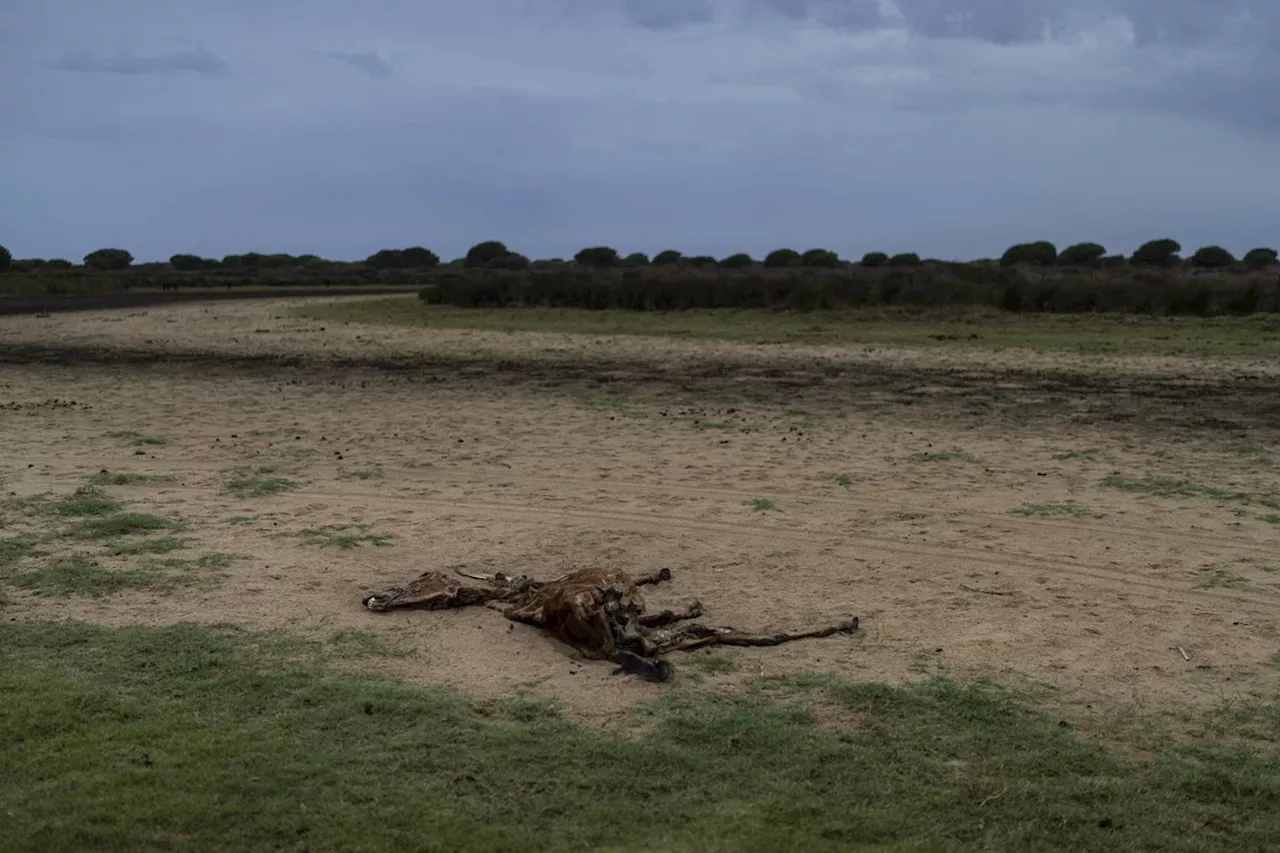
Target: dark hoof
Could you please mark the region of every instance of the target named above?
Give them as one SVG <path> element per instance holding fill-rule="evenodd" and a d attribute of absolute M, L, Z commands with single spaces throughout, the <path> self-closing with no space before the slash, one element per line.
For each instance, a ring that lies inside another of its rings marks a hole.
<path fill-rule="evenodd" d="M 839 627 L 842 632 L 850 633 L 858 630 L 859 626 L 859 621 L 858 617 L 854 617 L 841 623 Z"/>
<path fill-rule="evenodd" d="M 628 651 L 621 651 L 613 656 L 613 661 L 619 665 L 612 671 L 612 675 L 627 674 L 633 674 L 652 682 L 659 683 L 671 681 L 674 676 L 674 667 L 667 661 L 659 658 L 649 659 Z"/>
<path fill-rule="evenodd" d="M 672 579 L 672 575 L 671 570 L 667 567 L 662 567 L 657 574 L 658 581 L 668 581 Z"/>

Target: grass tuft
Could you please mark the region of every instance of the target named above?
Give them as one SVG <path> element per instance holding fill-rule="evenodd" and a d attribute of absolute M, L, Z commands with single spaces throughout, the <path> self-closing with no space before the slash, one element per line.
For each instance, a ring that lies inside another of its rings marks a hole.
<path fill-rule="evenodd" d="M 71 534 L 79 538 L 92 539 L 108 539 L 132 535 L 138 535 L 165 530 L 177 530 L 182 527 L 178 522 L 155 515 L 143 513 L 121 513 L 101 518 L 86 519 L 71 528 Z"/>
<path fill-rule="evenodd" d="M 1037 504 L 1025 503 L 1009 511 L 1011 514 L 1030 517 L 1032 516 L 1045 517 L 1063 516 L 1079 518 L 1093 517 L 1098 518 L 1103 516 L 1072 500 L 1061 503 L 1055 503 Z"/>
<path fill-rule="evenodd" d="M 272 476 L 277 469 L 271 467 L 241 470 L 236 477 L 225 484 L 224 491 L 240 498 L 249 498 L 269 496 L 297 489 L 299 485 L 296 481 L 287 478 Z"/>
<path fill-rule="evenodd" d="M 1280 493 L 1262 494 L 1207 486 L 1176 478 L 1152 476 L 1147 476 L 1140 478 L 1130 478 L 1118 475 L 1110 475 L 1102 479 L 1101 485 L 1129 492 L 1145 494 L 1162 498 L 1181 497 L 1206 498 L 1218 500 L 1254 504 L 1280 509 Z"/>
<path fill-rule="evenodd" d="M 40 567 L 9 574 L 7 580 L 10 585 L 45 596 L 79 595 L 98 598 L 130 590 L 164 591 L 192 585 L 201 579 L 195 576 L 171 574 L 144 568 L 107 568 L 91 556 L 84 553 L 53 557 Z"/>
<path fill-rule="evenodd" d="M 114 472 L 104 469 L 91 477 L 89 481 L 91 485 L 100 486 L 120 486 L 146 484 L 160 484 L 171 483 L 175 481 L 174 477 L 170 475 L 149 474 L 125 472 Z"/>
<path fill-rule="evenodd" d="M 372 524 L 344 524 L 342 525 L 326 525 L 316 528 L 306 529 L 291 535 L 303 538 L 309 544 L 321 547 L 334 547 L 346 550 L 354 549 L 366 544 L 378 547 L 388 546 L 394 538 L 389 535 L 372 532 Z"/>

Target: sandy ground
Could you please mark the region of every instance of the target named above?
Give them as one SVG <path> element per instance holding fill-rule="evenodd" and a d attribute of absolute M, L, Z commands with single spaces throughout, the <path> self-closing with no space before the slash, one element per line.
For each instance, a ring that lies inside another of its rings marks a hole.
<path fill-rule="evenodd" d="M 324 325 L 290 316 L 287 302 L 267 301 L 0 319 L 0 482 L 8 494 L 69 493 L 101 469 L 173 475 L 172 484 L 111 487 L 131 508 L 183 518 L 204 551 L 236 555 L 222 582 L 208 588 L 90 598 L 53 598 L 6 590 L 2 619 L 79 618 L 115 625 L 189 620 L 289 627 L 319 637 L 359 628 L 412 655 L 367 657 L 360 664 L 424 683 L 445 683 L 490 696 L 514 689 L 558 697 L 584 713 L 624 708 L 662 688 L 620 676 L 491 611 L 369 613 L 359 603 L 365 593 L 405 582 L 425 569 L 460 565 L 550 577 L 574 566 L 603 563 L 642 572 L 670 565 L 676 580 L 648 596 L 654 606 L 701 599 L 709 622 L 750 629 L 801 627 L 857 614 L 860 633 L 763 649 L 717 650 L 734 671 L 705 677 L 695 654 L 672 656 L 682 679 L 729 685 L 742 675 L 830 670 L 854 679 L 901 682 L 939 671 L 1039 685 L 1050 701 L 1072 715 L 1215 706 L 1280 690 L 1280 509 L 1208 496 L 1156 497 L 1105 487 L 1102 478 L 1162 476 L 1260 496 L 1280 489 L 1280 366 L 1256 361 L 806 347 Z M 245 466 L 274 466 L 300 488 L 268 497 L 237 498 L 222 487 Z M 385 547 L 323 548 L 295 534 L 344 523 L 393 537 Z M 134 447 L 122 432 L 164 437 L 166 444 Z M 1075 515 L 1038 514 L 1071 501 Z"/>

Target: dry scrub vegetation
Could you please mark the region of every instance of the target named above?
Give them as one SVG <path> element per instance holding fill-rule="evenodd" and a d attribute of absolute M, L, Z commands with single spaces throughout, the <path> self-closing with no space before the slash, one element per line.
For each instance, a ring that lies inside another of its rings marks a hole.
<path fill-rule="evenodd" d="M 1261 850 L 1280 843 L 1280 623 L 1280 333 L 1255 318 L 1103 321 L 1069 318 L 715 313 L 625 316 L 530 310 L 471 312 L 425 305 L 412 296 L 379 302 L 276 300 L 0 318 L 0 690 L 0 849 L 621 850 Z M 616 676 L 491 611 L 373 614 L 360 608 L 361 595 L 449 565 L 548 576 L 601 562 L 639 573 L 670 565 L 676 580 L 649 597 L 656 607 L 700 599 L 715 623 L 771 630 L 859 615 L 858 635 L 673 657 L 678 681 L 666 687 Z"/>

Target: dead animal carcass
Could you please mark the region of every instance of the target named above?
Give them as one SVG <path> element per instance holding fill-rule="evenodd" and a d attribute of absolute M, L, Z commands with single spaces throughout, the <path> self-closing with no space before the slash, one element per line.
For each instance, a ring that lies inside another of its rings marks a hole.
<path fill-rule="evenodd" d="M 364 607 L 379 612 L 409 608 L 437 610 L 482 605 L 500 611 L 508 619 L 542 628 L 588 657 L 618 663 L 615 673 L 627 672 L 656 681 L 669 681 L 673 673 L 670 663 L 660 657 L 669 652 L 715 645 L 772 646 L 798 639 L 830 636 L 839 633 L 851 633 L 859 629 L 857 616 L 815 629 L 777 633 L 747 633 L 730 628 L 705 625 L 692 621 L 703 614 L 702 604 L 696 600 L 682 610 L 647 613 L 641 587 L 671 580 L 672 574 L 668 568 L 637 578 L 618 570 L 584 568 L 545 582 L 503 574 L 479 574 L 455 570 L 461 576 L 486 582 L 487 586 L 466 585 L 443 572 L 427 571 L 404 587 L 397 587 L 363 598 Z"/>

